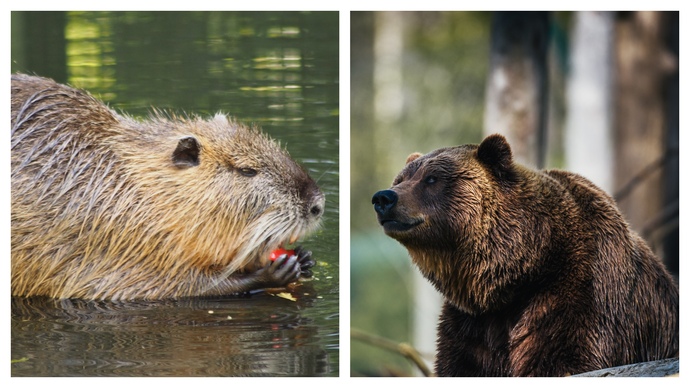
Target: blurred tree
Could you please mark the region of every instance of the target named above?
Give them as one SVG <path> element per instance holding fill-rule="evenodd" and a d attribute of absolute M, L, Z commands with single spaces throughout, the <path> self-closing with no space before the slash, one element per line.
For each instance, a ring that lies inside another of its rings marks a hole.
<path fill-rule="evenodd" d="M 617 20 L 615 54 L 616 58 L 615 109 L 615 179 L 616 196 L 620 207 L 633 228 L 639 232 L 651 243 L 657 254 L 663 255 L 659 239 L 665 236 L 653 236 L 654 232 L 677 233 L 678 201 L 671 198 L 664 198 L 664 168 L 673 160 L 677 163 L 677 118 L 668 116 L 668 104 L 666 92 L 669 78 L 678 74 L 677 59 L 668 48 L 667 40 L 676 34 L 667 34 L 667 30 L 673 28 L 674 23 L 669 23 L 677 13 L 650 12 L 622 12 Z M 669 267 L 677 267 L 677 259 L 670 258 Z M 676 224 L 675 229 L 665 227 L 669 221 Z M 669 176 L 671 184 L 676 181 L 676 191 L 678 177 Z M 667 138 L 676 139 L 669 143 Z"/>
<path fill-rule="evenodd" d="M 657 228 L 657 233 L 663 240 L 663 257 L 667 266 L 677 277 L 679 273 L 679 70 L 677 65 L 674 70 L 666 79 L 665 97 L 666 105 L 666 126 L 667 130 L 666 137 L 666 151 L 668 158 L 664 171 L 664 185 L 665 189 L 664 202 L 666 204 L 664 213 L 668 214 L 662 227 Z M 669 51 L 677 61 L 679 57 L 679 11 L 665 14 L 665 40 Z"/>
<path fill-rule="evenodd" d="M 574 26 L 572 31 L 571 60 L 567 88 L 567 116 L 565 129 L 566 169 L 581 174 L 609 193 L 613 193 L 613 105 L 612 96 L 613 76 L 614 12 L 576 12 Z"/>
<path fill-rule="evenodd" d="M 512 147 L 515 159 L 519 162 L 540 168 L 544 166 L 546 151 L 546 125 L 548 78 L 547 61 L 547 53 L 549 38 L 549 12 L 495 12 L 492 21 L 490 52 L 490 68 L 488 77 L 484 121 L 484 134 L 500 133 L 506 136 Z"/>

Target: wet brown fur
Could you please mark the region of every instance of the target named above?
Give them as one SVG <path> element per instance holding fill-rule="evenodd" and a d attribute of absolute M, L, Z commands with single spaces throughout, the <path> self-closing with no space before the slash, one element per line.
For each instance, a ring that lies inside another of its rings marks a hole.
<path fill-rule="evenodd" d="M 45 295 L 58 298 L 113 299 L 156 299 L 233 293 L 247 290 L 229 281 L 233 276 L 252 272 L 268 264 L 268 252 L 291 238 L 305 235 L 317 227 L 322 213 L 324 197 L 312 179 L 280 146 L 258 131 L 219 115 L 210 120 L 154 114 L 149 120 L 140 121 L 116 113 L 85 92 L 42 78 L 24 75 L 12 75 L 12 216 L 12 294 L 20 296 Z M 194 137 L 200 146 L 198 166 L 175 166 L 172 156 L 181 138 Z M 250 178 L 242 174 L 248 168 L 258 172 Z"/>
<path fill-rule="evenodd" d="M 440 376 L 560 376 L 613 366 L 678 356 L 678 289 L 672 278 L 640 237 L 630 230 L 611 197 L 580 175 L 558 170 L 534 171 L 513 162 L 509 145 L 501 135 L 492 135 L 481 144 L 439 149 L 426 155 L 412 154 L 391 188 L 397 195 L 397 203 L 389 210 L 378 215 L 388 235 L 398 240 L 407 248 L 413 261 L 445 298 L 439 328 L 436 370 Z M 419 224 L 407 230 L 397 230 L 391 220 L 407 225 Z"/>

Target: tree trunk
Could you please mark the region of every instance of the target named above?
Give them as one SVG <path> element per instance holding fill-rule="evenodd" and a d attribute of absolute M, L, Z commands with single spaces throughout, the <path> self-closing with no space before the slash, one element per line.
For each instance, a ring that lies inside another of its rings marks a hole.
<path fill-rule="evenodd" d="M 547 64 L 547 56 L 549 25 L 549 14 L 545 12 L 495 12 L 492 23 L 490 55 L 490 67 L 487 86 L 484 125 L 484 134 L 499 133 L 505 135 L 511 145 L 515 159 L 519 162 L 539 168 L 543 167 L 546 151 L 547 84 L 548 79 Z"/>
<path fill-rule="evenodd" d="M 628 12 L 621 14 L 616 26 L 616 41 L 615 52 L 617 65 L 616 82 L 616 100 L 615 149 L 616 153 L 615 174 L 616 195 L 620 209 L 635 230 L 641 233 L 649 228 L 648 224 L 662 213 L 663 205 L 663 165 L 665 150 L 665 127 L 666 123 L 664 97 L 664 81 L 673 65 L 673 59 L 665 49 L 663 29 L 663 12 Z M 643 237 L 650 239 L 648 233 L 643 233 Z"/>
<path fill-rule="evenodd" d="M 613 41 L 614 14 L 610 12 L 576 12 L 574 16 L 575 22 L 572 37 L 570 69 L 567 87 L 567 115 L 565 128 L 566 169 L 583 175 L 610 194 L 613 194 L 613 110 L 612 99 Z"/>

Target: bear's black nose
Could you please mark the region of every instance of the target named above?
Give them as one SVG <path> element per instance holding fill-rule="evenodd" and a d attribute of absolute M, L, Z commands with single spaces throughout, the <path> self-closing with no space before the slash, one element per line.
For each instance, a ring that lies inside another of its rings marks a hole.
<path fill-rule="evenodd" d="M 398 197 L 394 191 L 390 190 L 382 190 L 375 193 L 372 199 L 372 203 L 376 212 L 381 215 L 383 215 L 391 209 L 397 203 Z"/>

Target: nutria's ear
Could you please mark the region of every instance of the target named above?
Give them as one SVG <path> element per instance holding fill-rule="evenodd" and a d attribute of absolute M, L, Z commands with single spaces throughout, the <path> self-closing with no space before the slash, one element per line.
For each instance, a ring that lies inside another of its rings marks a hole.
<path fill-rule="evenodd" d="M 199 165 L 199 160 L 200 146 L 196 138 L 189 136 L 179 139 L 177 146 L 172 155 L 172 160 L 174 165 L 179 168 L 187 168 Z"/>
<path fill-rule="evenodd" d="M 424 154 L 418 153 L 420 152 L 416 152 L 411 154 L 407 157 L 405 165 L 406 164 L 408 164 L 413 161 L 422 156 Z"/>
<path fill-rule="evenodd" d="M 480 162 L 491 169 L 495 176 L 500 179 L 509 179 L 512 175 L 512 153 L 509 145 L 505 137 L 499 134 L 492 134 L 483 140 L 477 150 L 477 157 Z"/>

